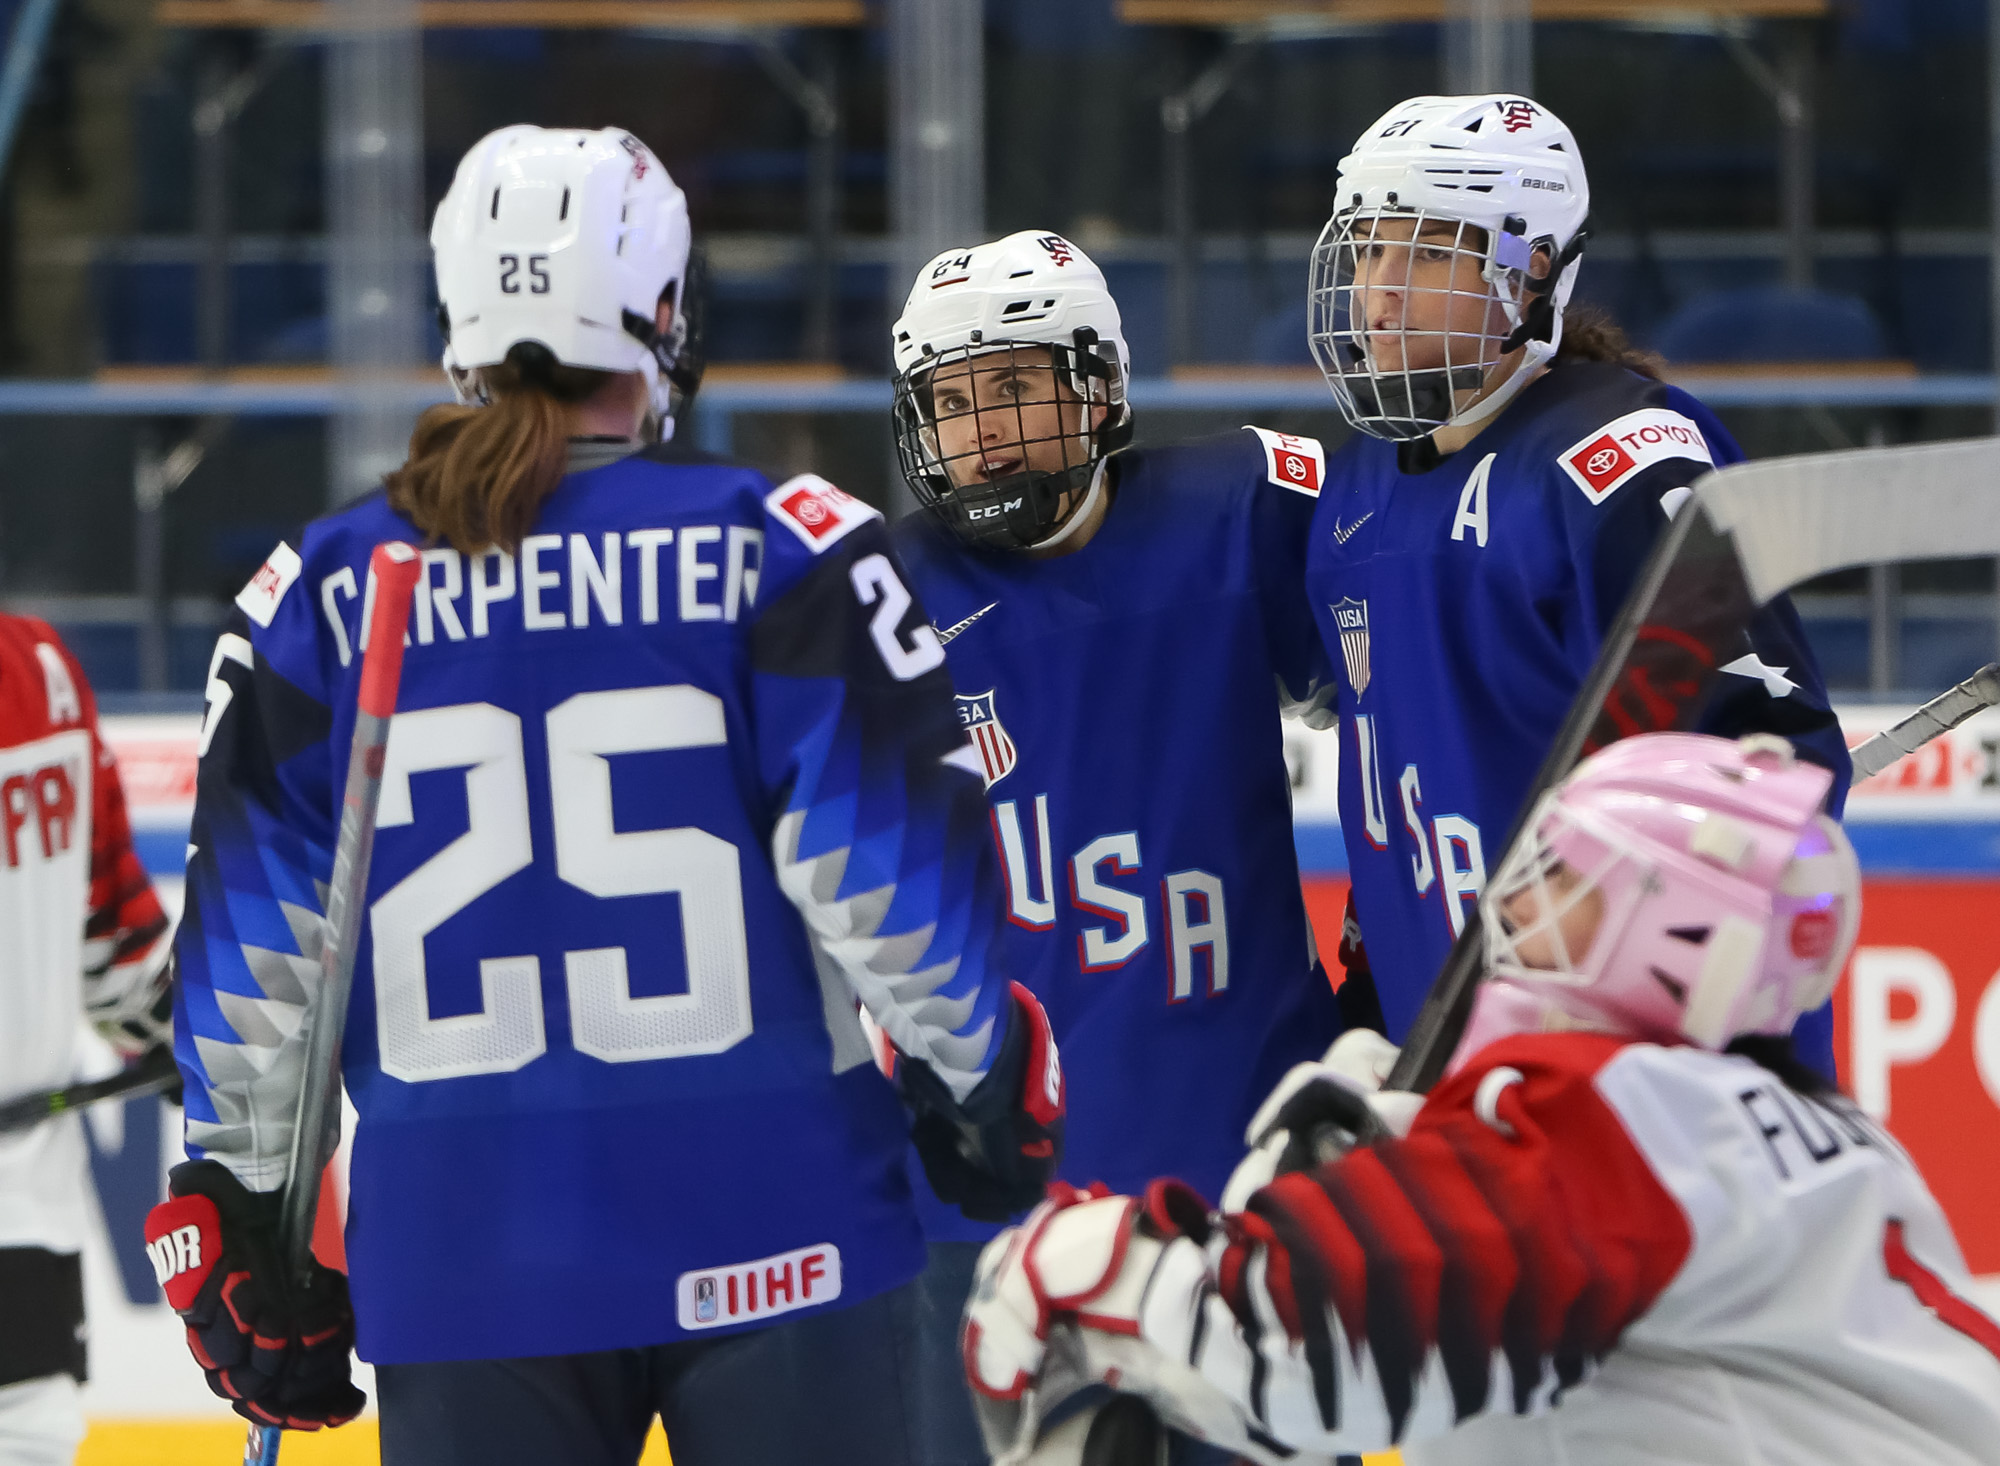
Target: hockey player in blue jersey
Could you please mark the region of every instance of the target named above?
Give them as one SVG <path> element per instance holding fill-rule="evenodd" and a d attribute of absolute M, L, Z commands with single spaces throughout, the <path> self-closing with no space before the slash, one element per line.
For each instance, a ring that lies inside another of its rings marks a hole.
<path fill-rule="evenodd" d="M 1293 843 L 1280 713 L 1327 725 L 1332 675 L 1302 591 L 1305 544 L 1324 459 L 1318 442 L 1254 427 L 1164 448 L 1130 448 L 1129 363 L 1117 306 L 1095 264 L 1057 234 L 1026 232 L 938 256 L 918 277 L 894 331 L 897 437 L 905 476 L 925 508 L 896 525 L 895 540 L 946 647 L 960 714 L 983 760 L 995 840 L 1004 856 L 1008 967 L 1042 998 L 1063 1051 L 1070 1087 L 1065 1178 L 1123 1189 L 1170 1172 L 1214 1198 L 1241 1152 L 1243 1127 L 1287 1066 L 1321 1052 L 1339 1029 L 1339 1009 L 1312 946 Z M 926 1466 L 984 1461 L 954 1342 L 979 1245 L 993 1233 L 931 1204 L 922 1359 L 935 1382 L 921 1403 Z"/>
<path fill-rule="evenodd" d="M 1483 885 L 1544 757 L 1654 541 L 1702 473 L 1743 456 L 1711 412 L 1673 386 L 1599 314 L 1566 312 L 1584 243 L 1589 191 L 1574 136 L 1545 107 L 1522 96 L 1418 97 L 1393 108 L 1365 132 L 1340 167 L 1336 208 L 1312 255 L 1311 347 L 1356 435 L 1331 458 L 1312 530 L 1307 585 L 1325 639 L 1341 661 L 1340 811 L 1355 904 L 1390 1036 L 1401 1038 Z M 1780 599 L 1754 621 L 1700 727 L 1712 733 L 1778 732 L 1837 775 L 1829 807 L 1838 814 L 1851 767 L 1815 661 L 1790 603 Z M 1801 1052 L 1830 1072 L 1831 1024 L 1824 1009 L 1800 1024 Z"/>
<path fill-rule="evenodd" d="M 489 135 L 463 161 L 432 230 L 451 372 L 471 403 L 427 413 L 388 489 L 308 527 L 297 552 L 282 544 L 243 594 L 213 658 L 178 964 L 177 1052 L 187 1080 L 188 1153 L 150 1227 L 166 1288 L 213 1387 L 251 1419 L 310 1429 L 354 1415 L 348 1343 L 376 1365 L 388 1466 L 632 1466 L 657 1413 L 683 1466 L 904 1463 L 897 1326 L 925 1252 L 903 1165 L 912 1122 L 870 1060 L 857 1000 L 906 1055 L 901 1077 L 938 1190 L 995 1217 L 1036 1199 L 1060 1151 L 1061 1078 L 1040 1005 L 1004 980 L 996 936 L 1003 908 L 982 791 L 933 633 L 875 511 L 810 475 L 774 487 L 752 469 L 647 448 L 689 390 L 686 203 L 653 154 L 629 134 L 518 128 Z M 352 726 L 371 548 L 384 539 L 425 543 L 388 762 L 343 1062 L 356 1128 L 347 1245 L 352 1294 L 325 1268 L 302 1293 L 277 1268 L 272 1226 L 301 1076 L 299 1030 L 317 988 L 321 913 Z"/>

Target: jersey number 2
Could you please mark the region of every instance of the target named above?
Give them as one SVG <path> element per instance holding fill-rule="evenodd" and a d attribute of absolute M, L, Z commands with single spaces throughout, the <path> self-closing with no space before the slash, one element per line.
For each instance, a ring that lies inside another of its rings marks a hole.
<path fill-rule="evenodd" d="M 744 1040 L 753 1029 L 738 847 L 696 827 L 620 832 L 614 826 L 609 754 L 721 746 L 727 741 L 722 702 L 699 687 L 679 685 L 580 693 L 551 710 L 545 719 L 558 877 L 597 897 L 679 894 L 688 991 L 640 998 L 631 994 L 623 946 L 565 951 L 564 974 L 574 1043 L 581 1052 L 614 1064 L 718 1053 Z M 387 829 L 412 822 L 411 775 L 430 770 L 465 768 L 468 829 L 377 899 L 371 910 L 379 1049 L 383 1071 L 409 1083 L 517 1070 L 546 1051 L 540 961 L 534 954 L 480 959 L 481 1008 L 470 1014 L 431 1017 L 424 948 L 426 935 L 534 860 L 520 717 L 491 704 L 475 703 L 397 714 L 384 771 L 379 825 Z"/>

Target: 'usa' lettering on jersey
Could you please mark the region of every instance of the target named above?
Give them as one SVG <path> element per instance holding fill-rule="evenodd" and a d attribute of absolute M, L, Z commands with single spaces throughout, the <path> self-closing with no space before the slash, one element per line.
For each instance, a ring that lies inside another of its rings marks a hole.
<path fill-rule="evenodd" d="M 1344 660 L 1339 787 L 1341 824 L 1359 921 L 1391 1039 L 1400 1039 L 1474 904 L 1559 726 L 1658 535 L 1679 490 L 1740 453 L 1711 414 L 1687 394 L 1605 363 L 1570 362 L 1549 371 L 1485 428 L 1467 450 L 1439 459 L 1367 437 L 1352 438 L 1331 459 L 1311 532 L 1306 579 L 1323 638 Z M 1727 735 L 1781 729 L 1818 762 L 1844 773 L 1848 756 L 1796 615 L 1781 601 L 1758 617 L 1742 647 L 1704 717 L 1703 730 Z"/>
<path fill-rule="evenodd" d="M 1302 593 L 1304 544 L 1325 455 L 1315 440 L 1258 430 L 1114 457 L 1115 497 L 1101 529 L 1080 552 L 1048 559 L 966 552 L 927 514 L 905 519 L 895 530 L 917 588 L 945 631 L 960 718 L 981 758 L 1004 882 L 1006 962 L 1046 1005 L 1069 1080 L 1064 1176 L 1134 1190 L 1158 1174 L 1175 1174 L 1214 1198 L 1242 1149 L 1242 1132 L 1257 1104 L 1291 1064 L 1323 1052 L 1338 1026 L 1333 996 L 1315 961 L 1300 892 L 1279 717 L 1286 710 L 1324 725 L 1334 680 Z M 925 1228 L 934 1239 L 990 1235 L 926 1201 Z"/>

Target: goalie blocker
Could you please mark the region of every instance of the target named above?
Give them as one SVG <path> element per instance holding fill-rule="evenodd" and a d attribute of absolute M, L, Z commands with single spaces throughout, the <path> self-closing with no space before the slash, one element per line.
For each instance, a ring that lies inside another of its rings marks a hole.
<path fill-rule="evenodd" d="M 1488 974 L 1465 1045 L 1406 1133 L 1273 1181 L 1219 1220 L 1182 1187 L 1158 1182 L 1141 1199 L 1061 1191 L 987 1251 L 965 1329 L 965 1360 L 1000 1464 L 1052 1461 L 1050 1422 L 1086 1390 L 1112 1388 L 1148 1401 L 1173 1428 L 1265 1463 L 1400 1446 L 1410 1466 L 1539 1466 L 1553 1459 L 1630 1466 L 1758 1460 L 1914 1466 L 1987 1460 L 2000 1420 L 2000 1321 L 1978 1306 L 1948 1223 L 1907 1157 L 1865 1114 L 1790 1056 L 1785 1037 L 1797 1013 L 1824 1000 L 1859 926 L 1859 875 L 1839 828 L 1822 811 L 1830 774 L 1795 760 L 1782 741 L 1659 734 L 1623 742 L 1592 759 L 1538 805 L 1525 839 L 1485 893 Z"/>

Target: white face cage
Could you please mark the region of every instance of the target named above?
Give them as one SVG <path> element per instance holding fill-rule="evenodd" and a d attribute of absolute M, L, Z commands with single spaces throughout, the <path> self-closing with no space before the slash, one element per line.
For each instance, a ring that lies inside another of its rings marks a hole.
<path fill-rule="evenodd" d="M 1313 251 L 1309 284 L 1310 346 L 1345 418 L 1362 433 L 1393 441 L 1420 439 L 1451 423 L 1476 420 L 1500 408 L 1531 370 L 1554 353 L 1560 322 L 1550 292 L 1582 246 L 1582 231 L 1562 250 L 1550 239 L 1529 241 L 1524 222 L 1512 217 L 1497 231 L 1421 209 L 1339 211 L 1330 219 Z M 1501 358 L 1525 345 L 1529 347 L 1521 366 L 1486 399 L 1473 405 Z M 1536 250 L 1544 252 L 1550 268 L 1540 278 L 1530 272 Z"/>
<path fill-rule="evenodd" d="M 1490 883 L 1482 899 L 1487 919 L 1483 924 L 1489 970 L 1493 975 L 1584 988 L 1596 981 L 1585 965 L 1593 949 L 1610 949 L 1630 919 L 1644 877 L 1621 882 L 1610 879 L 1619 866 L 1629 862 L 1645 870 L 1645 858 L 1622 841 L 1618 832 L 1579 818 L 1575 811 L 1556 805 L 1543 811 L 1532 823 L 1538 837 L 1522 842 Z M 1602 856 L 1587 870 L 1565 861 L 1549 838 L 1558 825 L 1582 831 L 1599 844 Z M 1569 914 L 1599 892 L 1604 906 L 1586 945 L 1572 950 L 1564 929 Z M 1524 893 L 1533 897 L 1533 916 L 1518 923 L 1508 910 Z M 1546 946 L 1540 961 L 1528 962 L 1524 950 L 1537 942 Z M 1623 897 L 1612 910 L 1613 896 L 1622 890 Z"/>

